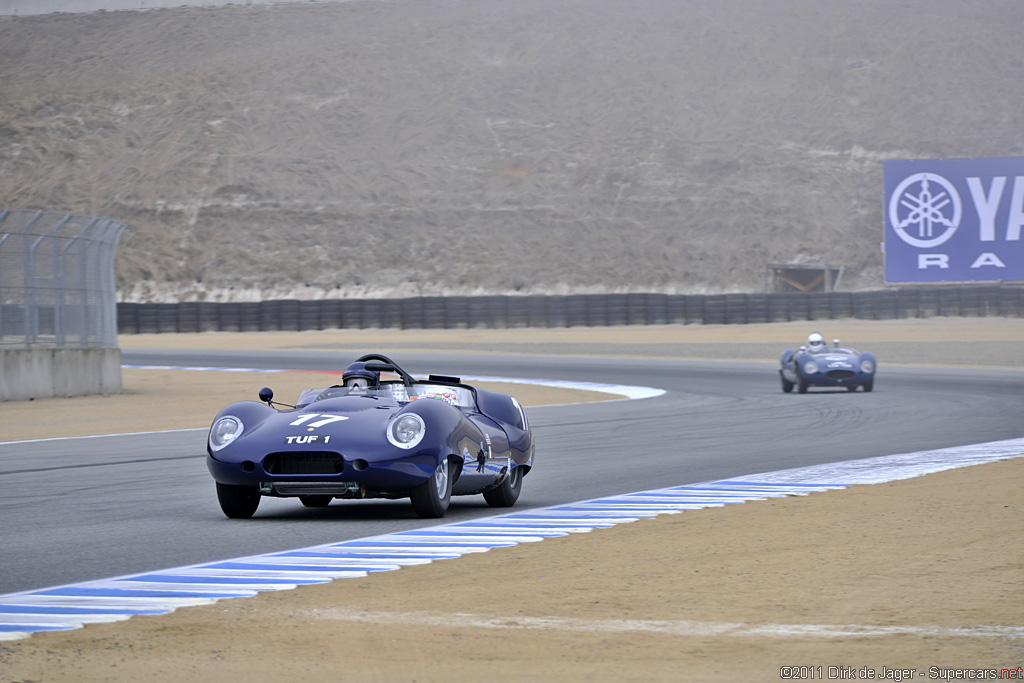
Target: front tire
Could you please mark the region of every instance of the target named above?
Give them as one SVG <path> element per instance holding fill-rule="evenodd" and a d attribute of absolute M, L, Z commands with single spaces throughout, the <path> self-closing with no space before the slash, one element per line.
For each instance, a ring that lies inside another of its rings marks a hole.
<path fill-rule="evenodd" d="M 788 381 L 780 370 L 780 376 L 782 391 L 785 393 L 789 393 L 793 391 L 794 386 L 793 382 Z"/>
<path fill-rule="evenodd" d="M 873 379 L 863 384 L 864 391 L 867 392 L 871 392 L 873 389 Z"/>
<path fill-rule="evenodd" d="M 523 473 L 523 467 L 513 467 L 511 471 L 501 484 L 494 488 L 483 492 L 483 496 L 485 500 L 490 507 L 509 507 L 513 506 L 519 497 L 522 485 Z"/>
<path fill-rule="evenodd" d="M 798 379 L 798 392 L 801 394 L 807 394 L 809 384 L 801 375 Z"/>
<path fill-rule="evenodd" d="M 257 509 L 260 501 L 260 493 L 256 487 L 221 484 L 217 481 L 216 485 L 218 500 L 223 513 L 230 519 L 248 519 L 252 517 Z"/>
<path fill-rule="evenodd" d="M 439 518 L 444 516 L 448 508 L 450 502 L 452 487 L 451 467 L 448 459 L 444 458 L 428 480 L 412 489 L 410 496 L 413 508 L 417 515 L 421 518 Z"/>

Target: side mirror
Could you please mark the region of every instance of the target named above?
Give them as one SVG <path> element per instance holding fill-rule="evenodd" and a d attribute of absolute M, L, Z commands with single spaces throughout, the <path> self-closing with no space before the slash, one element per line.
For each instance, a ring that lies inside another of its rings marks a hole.
<path fill-rule="evenodd" d="M 834 339 L 833 342 L 833 346 L 839 347 L 840 341 L 839 339 Z"/>
<path fill-rule="evenodd" d="M 258 397 L 263 402 L 270 404 L 274 396 L 274 392 L 268 387 L 264 387 L 259 390 Z"/>

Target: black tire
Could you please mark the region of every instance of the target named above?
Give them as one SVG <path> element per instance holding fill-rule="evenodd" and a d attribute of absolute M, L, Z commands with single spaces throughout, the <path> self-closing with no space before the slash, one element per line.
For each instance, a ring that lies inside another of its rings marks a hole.
<path fill-rule="evenodd" d="M 871 392 L 873 389 L 873 379 L 863 384 L 864 391 L 867 392 Z"/>
<path fill-rule="evenodd" d="M 222 484 L 218 482 L 216 485 L 218 500 L 223 513 L 230 519 L 250 519 L 257 510 L 260 500 L 260 493 L 256 487 L 241 486 Z"/>
<path fill-rule="evenodd" d="M 508 476 L 503 480 L 501 484 L 494 488 L 483 492 L 483 496 L 485 500 L 490 507 L 510 507 L 514 505 L 518 498 L 522 487 L 523 473 L 523 467 L 513 467 Z"/>
<path fill-rule="evenodd" d="M 304 495 L 299 497 L 300 502 L 306 507 L 315 508 L 320 508 L 328 506 L 334 498 L 330 495 Z"/>
<path fill-rule="evenodd" d="M 780 370 L 780 375 L 782 391 L 786 393 L 792 392 L 794 384 L 786 379 Z"/>
<path fill-rule="evenodd" d="M 801 375 L 798 379 L 798 392 L 801 394 L 806 394 L 808 390 L 808 382 Z"/>
<path fill-rule="evenodd" d="M 439 518 L 444 516 L 449 506 L 452 488 L 451 466 L 448 460 L 444 458 L 428 480 L 411 490 L 410 497 L 414 510 L 420 518 Z"/>

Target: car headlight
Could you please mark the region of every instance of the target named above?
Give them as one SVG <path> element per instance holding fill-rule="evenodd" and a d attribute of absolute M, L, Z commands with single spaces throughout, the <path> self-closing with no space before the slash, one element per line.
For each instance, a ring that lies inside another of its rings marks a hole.
<path fill-rule="evenodd" d="M 862 373 L 869 374 L 873 372 L 875 367 L 874 362 L 869 359 L 861 361 L 860 368 Z"/>
<path fill-rule="evenodd" d="M 218 419 L 211 428 L 209 438 L 209 446 L 212 451 L 218 451 L 231 443 L 242 433 L 244 426 L 239 418 L 232 416 L 225 416 Z"/>
<path fill-rule="evenodd" d="M 808 361 L 804 364 L 803 369 L 805 374 L 814 374 L 818 372 L 819 368 L 818 364 L 814 361 Z"/>
<path fill-rule="evenodd" d="M 425 424 L 422 418 L 414 413 L 405 413 L 394 420 L 387 426 L 387 437 L 394 446 L 405 449 L 411 449 L 421 442 L 425 434 Z"/>

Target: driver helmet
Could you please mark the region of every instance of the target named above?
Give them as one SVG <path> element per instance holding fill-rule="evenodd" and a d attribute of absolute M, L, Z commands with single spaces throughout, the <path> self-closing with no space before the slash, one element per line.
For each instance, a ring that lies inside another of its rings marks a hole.
<path fill-rule="evenodd" d="M 342 376 L 342 383 L 345 387 L 354 388 L 362 388 L 377 387 L 379 384 L 379 373 L 367 369 L 364 362 L 360 361 L 356 361 L 348 365 L 345 369 Z"/>
<path fill-rule="evenodd" d="M 808 336 L 808 346 L 810 350 L 818 350 L 824 348 L 824 340 L 823 336 L 819 331 L 815 330 Z"/>

